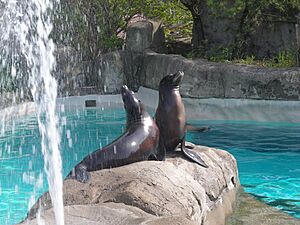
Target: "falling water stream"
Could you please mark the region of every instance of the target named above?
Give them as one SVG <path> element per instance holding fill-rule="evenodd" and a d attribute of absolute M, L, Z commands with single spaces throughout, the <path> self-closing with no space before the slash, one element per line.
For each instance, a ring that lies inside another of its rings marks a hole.
<path fill-rule="evenodd" d="M 41 137 L 41 145 L 44 158 L 44 169 L 47 176 L 49 191 L 52 201 L 57 225 L 64 225 L 64 220 L 62 190 L 63 182 L 61 170 L 62 170 L 60 150 L 60 136 L 57 118 L 55 111 L 56 107 L 57 85 L 55 78 L 52 75 L 52 71 L 55 65 L 55 61 L 54 52 L 55 46 L 53 42 L 49 37 L 52 30 L 52 24 L 49 14 L 53 8 L 53 4 L 60 0 L 0 0 L 0 22 L 1 28 L 0 43 L 2 67 L 6 68 L 13 79 L 22 80 L 21 85 L 16 92 L 18 96 L 16 98 L 22 99 L 29 88 L 32 97 L 37 106 L 37 113 L 39 129 Z"/>

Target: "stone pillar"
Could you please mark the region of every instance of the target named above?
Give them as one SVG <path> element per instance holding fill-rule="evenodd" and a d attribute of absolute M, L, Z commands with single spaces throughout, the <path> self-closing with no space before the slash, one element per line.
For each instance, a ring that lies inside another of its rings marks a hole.
<path fill-rule="evenodd" d="M 160 22 L 148 20 L 146 21 L 140 21 L 130 24 L 128 27 L 126 35 L 126 50 L 132 52 L 141 53 L 148 49 L 150 49 L 156 52 L 162 53 L 166 51 L 165 46 L 165 41 L 164 30 L 161 22 Z"/>

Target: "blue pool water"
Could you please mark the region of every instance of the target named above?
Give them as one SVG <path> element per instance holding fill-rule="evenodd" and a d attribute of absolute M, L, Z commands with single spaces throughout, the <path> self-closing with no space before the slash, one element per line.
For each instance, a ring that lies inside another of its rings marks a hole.
<path fill-rule="evenodd" d="M 187 139 L 197 144 L 220 148 L 228 151 L 234 155 L 238 162 L 239 176 L 245 191 L 252 194 L 258 199 L 287 213 L 297 218 L 300 218 L 300 124 L 282 123 L 265 123 L 249 121 L 245 122 L 215 121 L 208 121 L 200 125 L 210 125 L 212 129 L 210 132 L 202 133 L 189 133 Z M 198 123 L 196 120 L 194 124 Z"/>
<path fill-rule="evenodd" d="M 198 144 L 221 148 L 229 151 L 237 158 L 241 182 L 247 192 L 251 193 L 259 199 L 288 213 L 300 219 L 300 124 L 270 123 L 214 121 L 201 122 L 191 121 L 197 125 L 210 125 L 212 131 L 204 133 L 188 133 L 188 140 Z M 0 123 L 0 224 L 15 224 L 24 218 L 29 208 L 43 192 L 47 191 L 47 184 L 46 177 L 43 171 L 43 157 L 40 150 L 39 136 L 36 118 L 31 117 L 25 117 L 6 122 L 4 130 Z M 125 127 L 125 114 L 123 109 L 87 109 L 61 113 L 60 123 L 62 138 L 61 147 L 63 162 L 63 171 L 65 176 L 85 155 L 92 151 L 111 142 L 123 132 Z"/>

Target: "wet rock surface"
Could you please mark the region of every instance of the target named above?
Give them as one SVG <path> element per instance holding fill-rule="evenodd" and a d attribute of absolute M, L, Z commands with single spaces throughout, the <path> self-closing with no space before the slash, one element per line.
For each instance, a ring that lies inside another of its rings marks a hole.
<path fill-rule="evenodd" d="M 300 225 L 300 219 L 297 219 L 273 207 L 267 205 L 257 200 L 252 196 L 246 193 L 240 188 L 237 195 L 237 199 L 233 214 L 229 216 L 226 222 L 226 225 L 251 225 L 255 224 L 260 225 L 260 224 L 267 225 Z"/>
<path fill-rule="evenodd" d="M 198 145 L 195 149 L 209 166 L 208 170 L 183 158 L 180 152 L 169 155 L 165 162 L 151 161 L 140 162 L 117 168 L 106 170 L 102 170 L 91 173 L 91 181 L 85 184 L 79 182 L 75 180 L 66 180 L 64 183 L 64 198 L 66 217 L 66 224 L 188 224 L 220 225 L 225 223 L 225 218 L 232 210 L 232 206 L 235 199 L 235 192 L 239 184 L 236 162 L 233 156 L 225 151 L 199 146 Z M 51 204 L 48 193 L 46 193 L 31 210 L 29 218 L 24 224 L 33 224 L 36 222 L 34 218 L 36 212 L 41 204 L 45 210 L 41 215 L 49 225 L 53 219 Z M 80 217 L 80 221 L 93 221 L 93 223 L 72 223 L 77 215 Z M 117 219 L 120 223 L 114 223 Z M 123 219 L 125 214 L 127 219 Z"/>

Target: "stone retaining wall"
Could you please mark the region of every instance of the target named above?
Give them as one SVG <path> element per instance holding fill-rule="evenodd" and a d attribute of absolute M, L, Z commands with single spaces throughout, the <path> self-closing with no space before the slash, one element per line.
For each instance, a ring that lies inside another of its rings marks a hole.
<path fill-rule="evenodd" d="M 120 88 L 123 84 L 127 84 L 131 89 L 137 91 L 140 86 L 144 86 L 154 89 L 158 89 L 158 85 L 161 78 L 166 75 L 180 70 L 184 71 L 185 75 L 181 88 L 181 94 L 186 97 L 197 98 L 229 98 L 252 99 L 281 100 L 300 100 L 300 68 L 265 68 L 247 65 L 209 62 L 205 60 L 190 60 L 178 55 L 160 54 L 149 50 L 143 52 L 119 51 L 103 55 L 93 66 L 89 65 L 95 73 L 92 74 L 85 72 L 83 68 L 75 70 L 66 76 L 69 79 L 62 79 L 60 83 L 60 96 L 94 94 L 104 94 L 119 93 Z M 92 83 L 86 82 L 93 79 Z"/>
<path fill-rule="evenodd" d="M 197 98 L 232 98 L 255 99 L 288 100 L 300 100 L 300 68 L 263 68 L 246 65 L 230 64 L 209 62 L 205 60 L 190 60 L 178 55 L 173 55 L 159 54 L 151 51 L 147 51 L 140 58 L 141 62 L 136 65 L 141 67 L 134 70 L 139 72 L 134 75 L 139 78 L 140 85 L 152 88 L 157 90 L 160 79 L 167 74 L 174 73 L 179 70 L 184 71 L 185 75 L 181 89 L 181 94 L 186 97 Z M 125 74 L 128 77 L 134 72 Z"/>

